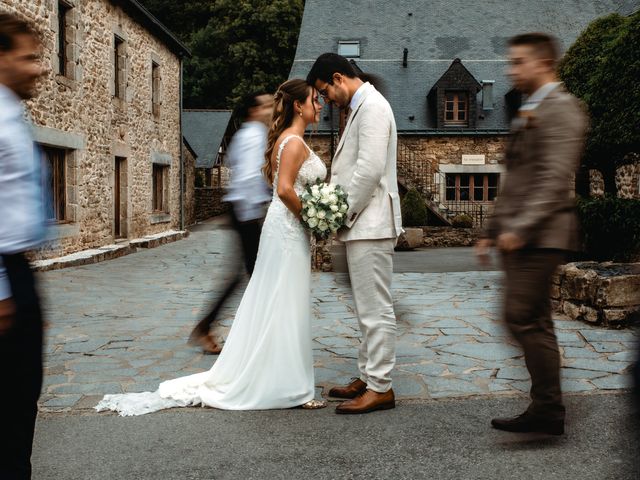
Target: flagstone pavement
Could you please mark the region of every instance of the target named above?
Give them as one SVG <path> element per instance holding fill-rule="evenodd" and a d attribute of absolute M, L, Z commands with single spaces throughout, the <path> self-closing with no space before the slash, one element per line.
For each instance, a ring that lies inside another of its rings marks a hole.
<path fill-rule="evenodd" d="M 232 250 L 238 245 L 230 229 L 218 226 L 197 230 L 187 239 L 106 262 L 39 274 L 48 322 L 43 393 L 40 402 L 41 411 L 90 411 L 104 394 L 155 390 L 162 380 L 207 370 L 216 357 L 205 355 L 185 343 L 190 330 L 216 295 L 231 267 Z M 499 320 L 501 273 L 493 271 L 434 273 L 410 272 L 393 274 L 393 293 L 398 324 L 397 365 L 392 378 L 398 400 L 427 400 L 455 397 L 513 395 L 525 397 L 530 386 L 520 349 L 511 341 Z M 635 357 L 636 333 L 630 330 L 607 330 L 557 316 L 555 322 L 563 359 L 562 380 L 566 394 L 589 394 L 630 388 L 629 366 Z M 359 333 L 346 273 L 312 273 L 313 344 L 318 395 L 326 395 L 329 386 L 349 381 L 355 374 Z M 242 290 L 225 307 L 217 335 L 226 336 Z M 438 250 L 426 250 L 415 255 L 438 255 Z"/>

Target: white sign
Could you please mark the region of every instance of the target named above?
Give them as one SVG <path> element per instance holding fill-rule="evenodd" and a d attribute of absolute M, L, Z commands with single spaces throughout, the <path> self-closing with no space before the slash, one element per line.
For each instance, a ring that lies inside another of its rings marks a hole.
<path fill-rule="evenodd" d="M 462 164 L 465 165 L 484 165 L 485 163 L 485 155 L 481 154 L 467 155 L 462 154 Z"/>

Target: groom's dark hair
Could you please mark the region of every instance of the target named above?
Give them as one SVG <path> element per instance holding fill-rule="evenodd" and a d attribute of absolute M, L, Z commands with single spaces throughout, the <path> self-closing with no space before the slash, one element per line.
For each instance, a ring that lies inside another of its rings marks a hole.
<path fill-rule="evenodd" d="M 333 73 L 339 73 L 349 78 L 354 78 L 358 76 L 355 70 L 349 61 L 343 56 L 333 53 L 324 53 L 318 57 L 307 76 L 306 80 L 309 85 L 314 86 L 316 81 L 320 80 L 329 84 L 333 84 Z"/>

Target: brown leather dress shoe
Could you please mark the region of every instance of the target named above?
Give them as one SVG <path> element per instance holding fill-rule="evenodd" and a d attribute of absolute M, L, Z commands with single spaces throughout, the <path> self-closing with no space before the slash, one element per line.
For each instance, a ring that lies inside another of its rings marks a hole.
<path fill-rule="evenodd" d="M 395 397 L 392 389 L 386 392 L 382 393 L 375 392 L 367 389 L 366 391 L 354 399 L 348 400 L 340 404 L 336 408 L 336 413 L 341 414 L 360 414 L 372 412 L 378 410 L 385 410 L 395 408 Z"/>
<path fill-rule="evenodd" d="M 332 388 L 329 392 L 329 396 L 339 398 L 352 399 L 365 392 L 367 386 L 366 383 L 359 379 L 356 379 L 346 386 L 342 387 L 336 387 Z"/>

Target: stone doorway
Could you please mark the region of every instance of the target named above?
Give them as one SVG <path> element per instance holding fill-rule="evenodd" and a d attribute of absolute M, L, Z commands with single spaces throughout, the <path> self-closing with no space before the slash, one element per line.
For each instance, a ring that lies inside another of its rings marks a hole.
<path fill-rule="evenodd" d="M 114 207 L 114 239 L 128 238 L 128 187 L 127 164 L 127 159 L 123 157 L 116 157 L 114 167 L 114 199 L 113 203 Z"/>

